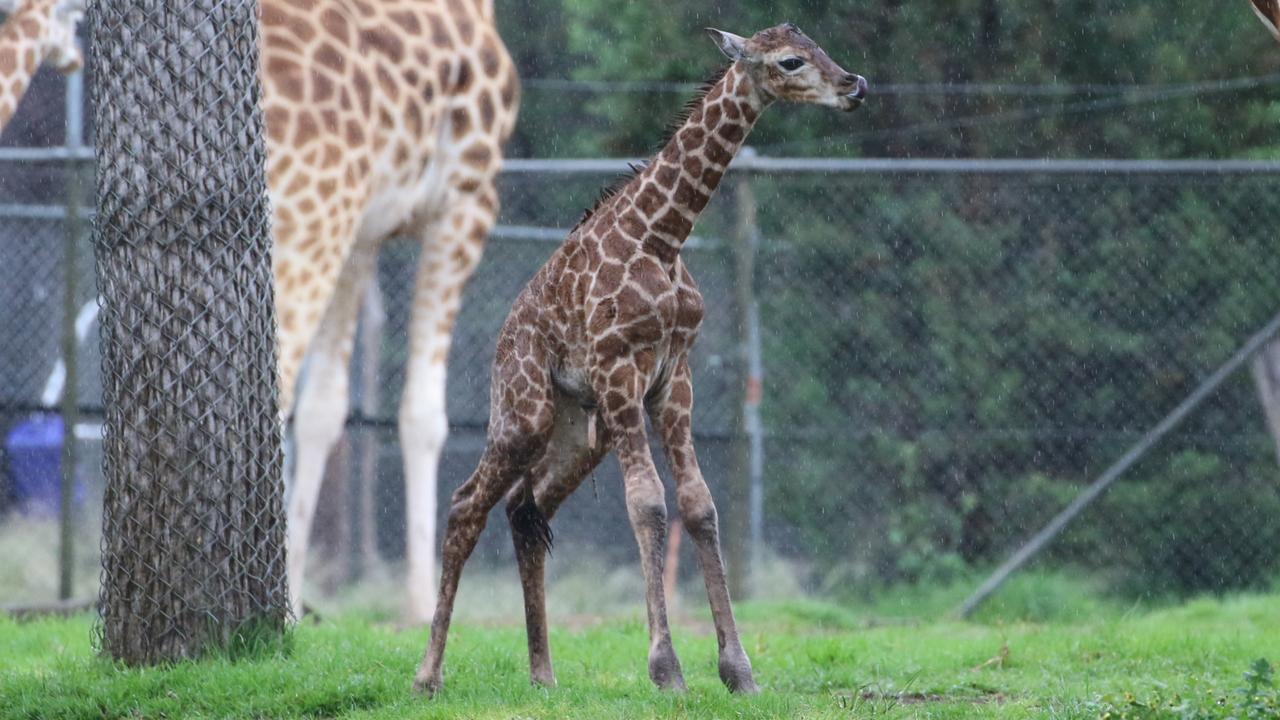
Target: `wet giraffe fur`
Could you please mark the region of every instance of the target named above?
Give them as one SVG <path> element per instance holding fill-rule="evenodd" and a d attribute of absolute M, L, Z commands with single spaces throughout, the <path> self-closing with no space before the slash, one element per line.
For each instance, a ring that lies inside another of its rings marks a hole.
<path fill-rule="evenodd" d="M 650 641 L 647 666 L 651 680 L 663 689 L 684 690 L 684 678 L 671 642 L 662 584 L 667 511 L 663 488 L 649 450 L 644 419 L 647 413 L 662 440 L 675 478 L 677 506 L 699 556 L 716 629 L 721 679 L 732 692 L 756 692 L 757 686 L 734 622 L 719 545 L 716 509 L 697 462 L 691 435 L 692 384 L 688 355 L 704 315 L 703 301 L 679 251 L 760 113 L 775 100 L 803 101 L 851 111 L 862 103 L 867 81 L 840 68 L 814 42 L 787 23 L 745 38 L 715 30 L 707 31 L 733 62 L 721 77 L 693 103 L 687 116 L 656 157 L 615 192 L 607 193 L 521 291 L 500 333 L 492 372 L 488 440 L 477 469 L 453 495 L 443 548 L 441 585 L 429 643 L 414 682 L 416 690 L 435 694 L 441 687 L 443 653 L 460 575 L 493 506 L 506 497 L 525 602 L 531 681 L 545 685 L 555 684 L 547 639 L 544 584 L 546 542 L 539 542 L 540 517 L 549 518 L 609 451 L 616 453 L 623 471 L 627 512 L 640 550 Z"/>

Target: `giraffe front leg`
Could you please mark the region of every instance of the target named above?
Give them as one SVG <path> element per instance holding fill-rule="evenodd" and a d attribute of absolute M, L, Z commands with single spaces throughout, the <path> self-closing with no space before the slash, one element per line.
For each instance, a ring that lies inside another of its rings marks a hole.
<path fill-rule="evenodd" d="M 686 690 L 681 668 L 671 641 L 662 579 L 665 556 L 667 517 L 663 488 L 648 448 L 647 440 L 642 425 L 624 433 L 616 428 L 610 428 L 619 438 L 617 449 L 624 476 L 625 492 L 628 515 L 639 548 L 645 584 L 646 606 L 650 641 L 648 669 L 651 680 L 660 688 L 678 691 Z M 634 416 L 641 417 L 637 406 Z"/>
<path fill-rule="evenodd" d="M 665 391 L 651 407 L 651 418 L 662 437 L 668 460 L 676 479 L 677 504 L 685 527 L 696 546 L 717 633 L 720 678 L 729 690 L 736 693 L 758 693 L 749 658 L 742 646 L 733 615 L 719 543 L 717 509 L 698 465 L 691 434 L 692 387 L 687 358 L 682 358 Z"/>
<path fill-rule="evenodd" d="M 422 253 L 417 274 L 409 331 L 410 339 L 406 381 L 399 417 L 399 431 L 405 472 L 408 617 L 412 623 L 429 623 L 435 606 L 435 548 L 439 462 L 448 432 L 446 405 L 446 363 L 463 289 L 478 262 L 492 222 L 493 198 L 484 189 L 469 193 L 450 192 L 448 207 L 443 213 L 421 220 Z"/>
<path fill-rule="evenodd" d="M 601 404 L 605 427 L 614 439 L 614 447 L 623 473 L 628 516 L 638 545 L 645 584 L 646 605 L 650 643 L 648 666 L 650 678 L 659 688 L 683 691 L 685 686 L 679 661 L 672 645 L 668 622 L 663 581 L 667 520 L 664 491 L 650 452 L 644 422 L 644 394 L 654 370 L 653 353 L 648 350 L 610 357 L 598 347 L 591 383 Z"/>

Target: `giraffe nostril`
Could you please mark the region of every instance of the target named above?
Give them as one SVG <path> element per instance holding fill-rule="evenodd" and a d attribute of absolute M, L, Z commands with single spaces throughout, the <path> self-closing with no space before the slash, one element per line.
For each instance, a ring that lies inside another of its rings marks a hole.
<path fill-rule="evenodd" d="M 859 75 L 854 75 L 856 84 L 855 90 L 850 94 L 856 98 L 861 99 L 865 98 L 868 92 L 869 88 L 868 84 L 865 78 Z"/>
<path fill-rule="evenodd" d="M 859 80 L 860 76 L 852 73 L 846 73 L 843 79 L 844 84 L 847 85 L 852 86 L 856 85 L 858 80 Z"/>

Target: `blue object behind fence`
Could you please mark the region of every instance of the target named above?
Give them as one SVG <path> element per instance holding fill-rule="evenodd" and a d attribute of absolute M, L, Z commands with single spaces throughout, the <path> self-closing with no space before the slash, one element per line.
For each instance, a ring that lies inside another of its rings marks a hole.
<path fill-rule="evenodd" d="M 56 516 L 60 507 L 61 459 L 64 430 L 62 418 L 55 414 L 39 414 L 19 422 L 5 437 L 5 446 L 8 456 L 8 469 L 16 507 L 25 515 L 38 516 Z M 83 484 L 77 476 L 74 489 L 74 502 L 78 505 L 83 501 L 84 491 Z"/>

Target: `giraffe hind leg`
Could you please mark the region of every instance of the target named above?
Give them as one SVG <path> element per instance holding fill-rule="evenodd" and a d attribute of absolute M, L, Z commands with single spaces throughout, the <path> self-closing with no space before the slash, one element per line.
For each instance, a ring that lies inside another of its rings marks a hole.
<path fill-rule="evenodd" d="M 534 512 L 549 521 L 563 502 L 575 491 L 608 451 L 608 437 L 603 437 L 590 444 L 586 431 L 588 416 L 578 404 L 565 404 L 561 395 L 554 429 L 546 451 L 521 484 L 513 489 L 508 497 L 507 508 L 523 591 L 531 683 L 552 688 L 556 683 L 549 647 L 545 601 L 545 564 L 550 545 L 542 542 L 536 528 L 528 528 L 519 514 Z"/>
<path fill-rule="evenodd" d="M 443 656 L 460 575 L 492 508 L 539 460 L 546 450 L 554 422 L 554 408 L 550 380 L 546 373 L 545 355 L 538 346 L 519 348 L 523 355 L 515 353 L 501 354 L 495 359 L 489 439 L 477 469 L 453 495 L 444 539 L 440 585 L 427 650 L 414 680 L 415 691 L 433 694 L 441 689 Z M 504 328 L 499 347 L 512 343 L 508 330 Z"/>
<path fill-rule="evenodd" d="M 491 442 L 487 447 L 477 468 L 471 476 L 453 495 L 446 528 L 442 554 L 440 587 L 427 650 L 414 681 L 414 690 L 434 695 L 442 686 L 443 655 L 461 573 L 475 546 L 490 511 L 523 474 L 529 465 L 528 458 L 539 451 L 537 439 L 531 439 L 517 445 Z"/>

